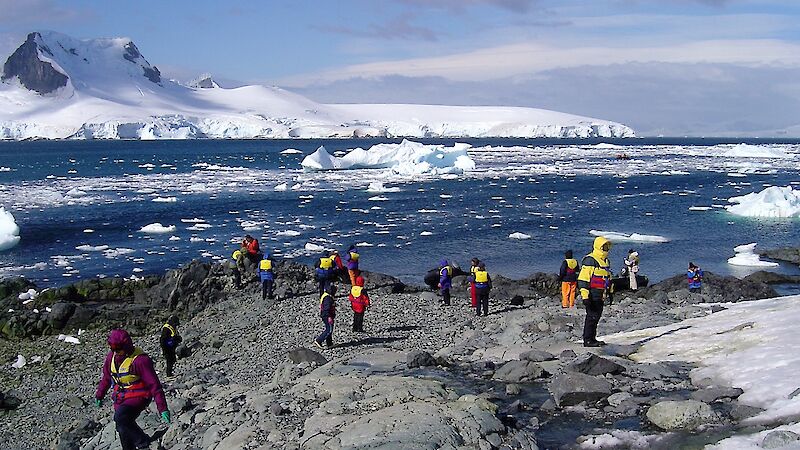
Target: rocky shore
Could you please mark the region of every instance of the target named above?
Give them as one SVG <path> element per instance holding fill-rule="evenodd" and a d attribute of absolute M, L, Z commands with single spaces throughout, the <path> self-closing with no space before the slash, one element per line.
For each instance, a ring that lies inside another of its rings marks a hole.
<path fill-rule="evenodd" d="M 181 315 L 183 340 L 175 379 L 163 382 L 174 420 L 171 426 L 159 425 L 155 413 L 145 413 L 140 420 L 156 438 L 151 448 L 198 449 L 424 449 L 675 448 L 714 442 L 738 429 L 740 421 L 761 411 L 736 402 L 741 390 L 689 378 L 692 365 L 677 360 L 642 364 L 634 359 L 638 345 L 610 345 L 594 350 L 579 346 L 584 314 L 582 308 L 561 309 L 555 276 L 540 273 L 519 281 L 495 277 L 489 317 L 474 317 L 463 278 L 456 278 L 453 306 L 440 306 L 436 294 L 385 275 L 365 274 L 373 305 L 366 315 L 364 333 L 352 333 L 349 304 L 340 294 L 333 349 L 315 350 L 311 339 L 320 332 L 318 302 L 310 268 L 289 262 L 278 266 L 277 300 L 263 302 L 254 276 L 246 276 L 239 290 L 231 266 L 194 262 L 163 276 L 136 280 L 91 280 L 43 292 L 21 308 L 19 296 L 33 287 L 22 279 L 0 284 L 0 328 L 4 337 L 0 341 L 0 448 L 117 449 L 110 405 L 97 409 L 91 402 L 106 350 L 105 339 L 110 327 L 125 326 L 163 369 L 156 338 L 163 320 L 169 312 Z M 777 296 L 766 283 L 707 274 L 703 294 L 689 294 L 682 274 L 639 291 L 617 293 L 599 325 L 602 334 L 660 326 L 721 311 L 725 307 L 714 304 Z M 71 344 L 57 334 L 75 336 L 81 343 Z M 509 306 L 515 295 L 523 298 L 523 306 Z M 20 354 L 27 361 L 23 367 L 12 368 Z"/>

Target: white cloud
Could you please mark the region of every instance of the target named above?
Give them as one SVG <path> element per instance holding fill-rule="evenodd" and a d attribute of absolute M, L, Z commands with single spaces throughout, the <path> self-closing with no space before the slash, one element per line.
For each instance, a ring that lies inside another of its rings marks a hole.
<path fill-rule="evenodd" d="M 800 67 L 800 45 L 772 39 L 752 39 L 748 40 L 711 40 L 662 46 L 601 46 L 563 47 L 535 42 L 523 43 L 481 49 L 469 52 L 439 57 L 387 61 L 355 65 L 282 80 L 281 84 L 289 86 L 301 86 L 359 77 L 369 78 L 396 75 L 411 77 L 440 77 L 456 81 L 481 81 L 533 74 L 549 70 L 583 66 L 607 66 L 615 64 L 644 63 L 713 63 L 736 64 L 751 67 L 770 65 L 782 67 Z"/>

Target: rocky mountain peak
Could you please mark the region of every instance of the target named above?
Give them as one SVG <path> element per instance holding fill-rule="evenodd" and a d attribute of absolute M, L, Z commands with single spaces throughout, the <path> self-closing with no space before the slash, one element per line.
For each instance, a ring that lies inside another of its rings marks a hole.
<path fill-rule="evenodd" d="M 21 84 L 28 89 L 43 94 L 52 92 L 67 85 L 68 76 L 54 67 L 51 62 L 42 60 L 40 56 L 40 51 L 52 58 L 53 52 L 43 41 L 40 32 L 33 32 L 28 34 L 26 41 L 6 60 L 3 69 L 2 81 L 18 77 Z"/>
<path fill-rule="evenodd" d="M 188 86 L 197 89 L 206 89 L 219 88 L 219 86 L 213 78 L 211 74 L 205 73 L 199 76 L 190 82 L 189 82 Z"/>

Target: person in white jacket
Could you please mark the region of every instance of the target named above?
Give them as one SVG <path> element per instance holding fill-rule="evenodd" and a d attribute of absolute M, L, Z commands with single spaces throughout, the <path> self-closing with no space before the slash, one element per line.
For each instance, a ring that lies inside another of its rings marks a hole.
<path fill-rule="evenodd" d="M 627 272 L 629 279 L 629 285 L 631 290 L 636 291 L 638 287 L 636 276 L 639 270 L 639 254 L 634 249 L 630 249 L 628 255 L 624 260 L 625 270 Z"/>

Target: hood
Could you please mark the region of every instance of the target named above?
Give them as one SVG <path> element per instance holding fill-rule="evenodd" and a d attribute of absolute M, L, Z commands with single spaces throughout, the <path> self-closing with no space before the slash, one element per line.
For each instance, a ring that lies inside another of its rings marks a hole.
<path fill-rule="evenodd" d="M 116 329 L 111 331 L 107 341 L 110 346 L 124 349 L 126 353 L 130 353 L 134 351 L 134 346 L 131 338 L 128 332 L 122 329 Z"/>
<path fill-rule="evenodd" d="M 441 259 L 439 263 L 440 267 L 444 267 L 448 265 L 448 261 L 445 259 Z"/>
<path fill-rule="evenodd" d="M 595 238 L 593 245 L 593 253 L 594 255 L 602 257 L 602 259 L 606 259 L 608 255 L 609 251 L 608 250 L 603 250 L 602 247 L 607 244 L 610 251 L 610 249 L 613 244 L 610 240 L 602 236 L 599 236 Z"/>

